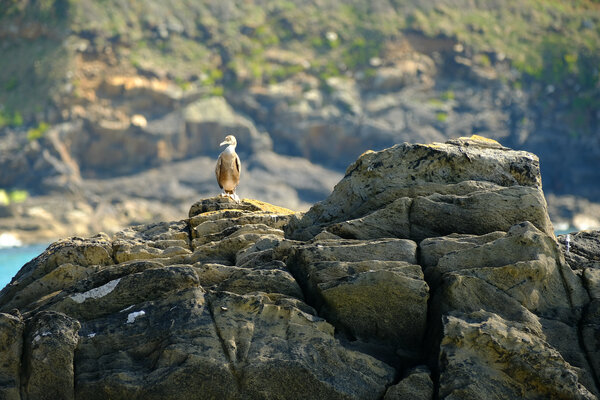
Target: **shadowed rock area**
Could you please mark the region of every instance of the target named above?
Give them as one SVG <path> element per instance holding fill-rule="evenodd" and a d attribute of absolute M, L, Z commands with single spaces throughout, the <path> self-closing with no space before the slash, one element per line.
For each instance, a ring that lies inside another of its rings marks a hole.
<path fill-rule="evenodd" d="M 102 234 L 86 239 L 74 237 L 58 241 L 22 269 L 0 294 L 0 397 L 10 399 L 372 399 L 462 399 L 517 398 L 598 399 L 600 363 L 600 233 L 586 232 L 555 238 L 542 191 L 537 156 L 507 148 L 493 141 L 475 136 L 426 145 L 403 144 L 378 152 L 367 152 L 351 165 L 330 196 L 302 214 L 248 198 L 239 203 L 226 198 L 204 198 L 191 206 L 188 219 L 131 227 L 112 236 Z"/>

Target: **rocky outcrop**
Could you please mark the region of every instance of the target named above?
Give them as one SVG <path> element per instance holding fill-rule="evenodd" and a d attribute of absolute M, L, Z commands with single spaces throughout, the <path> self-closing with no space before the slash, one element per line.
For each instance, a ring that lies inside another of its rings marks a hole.
<path fill-rule="evenodd" d="M 583 316 L 580 323 L 580 330 L 581 340 L 588 355 L 588 359 L 597 377 L 600 376 L 600 231 L 589 231 L 585 232 L 580 232 L 573 235 L 560 235 L 558 239 L 562 249 L 565 253 L 566 260 L 571 267 L 583 280 L 583 284 L 589 295 L 591 300 L 589 304 L 583 309 Z"/>
<path fill-rule="evenodd" d="M 4 399 L 11 400 L 15 400 L 20 399 L 21 375 L 21 357 L 23 346 L 23 339 L 24 323 L 20 315 L 15 316 L 7 313 L 0 313 L 0 354 L 2 354 L 2 359 L 0 362 L 0 394 Z"/>
<path fill-rule="evenodd" d="M 201 398 L 259 399 L 273 398 L 358 399 L 446 399 L 528 398 L 595 399 L 599 394 L 600 304 L 598 236 L 590 232 L 571 236 L 555 238 L 547 214 L 536 156 L 517 152 L 478 136 L 428 145 L 404 145 L 362 155 L 349 169 L 329 198 L 302 214 L 254 200 L 235 202 L 227 198 L 208 198 L 195 203 L 184 220 L 131 227 L 114 235 L 60 240 L 23 268 L 0 294 L 0 345 L 9 362 L 0 363 L 0 392 L 8 398 L 142 399 Z"/>
<path fill-rule="evenodd" d="M 302 219 L 291 223 L 287 230 L 289 237 L 305 240 L 315 236 L 326 226 L 328 231 L 347 238 L 393 236 L 417 240 L 454 233 L 471 233 L 480 235 L 500 230 L 505 232 L 515 223 L 528 220 L 548 235 L 553 235 L 542 190 L 538 158 L 530 153 L 510 150 L 491 140 L 475 136 L 469 139 L 451 140 L 444 144 L 435 143 L 430 145 L 411 144 L 397 145 L 385 151 L 365 153 L 347 169 L 346 175 L 327 199 L 313 207 Z"/>

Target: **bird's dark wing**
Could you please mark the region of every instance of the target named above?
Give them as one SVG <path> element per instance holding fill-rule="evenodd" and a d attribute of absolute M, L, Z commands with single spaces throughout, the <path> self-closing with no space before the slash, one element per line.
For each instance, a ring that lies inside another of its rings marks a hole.
<path fill-rule="evenodd" d="M 215 170 L 216 178 L 219 185 L 222 190 L 223 187 L 220 181 L 220 177 L 222 161 L 222 157 L 220 156 L 219 155 L 217 162 Z"/>
<path fill-rule="evenodd" d="M 241 164 L 239 156 L 236 153 L 235 158 L 235 166 L 237 173 L 238 177 L 238 181 L 241 173 Z"/>

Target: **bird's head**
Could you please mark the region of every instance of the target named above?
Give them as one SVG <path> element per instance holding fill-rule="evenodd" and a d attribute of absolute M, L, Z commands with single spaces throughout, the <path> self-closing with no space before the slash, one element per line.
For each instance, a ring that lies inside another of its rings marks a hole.
<path fill-rule="evenodd" d="M 223 142 L 220 143 L 220 146 L 227 145 L 229 145 L 236 146 L 237 144 L 236 138 L 232 135 L 228 135 Z"/>

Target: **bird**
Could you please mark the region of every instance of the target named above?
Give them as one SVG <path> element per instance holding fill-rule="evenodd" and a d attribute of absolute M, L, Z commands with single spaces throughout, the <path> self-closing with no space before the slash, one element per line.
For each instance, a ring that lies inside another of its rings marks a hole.
<path fill-rule="evenodd" d="M 227 145 L 224 151 L 218 157 L 215 170 L 217 181 L 221 189 L 223 189 L 222 197 L 229 197 L 239 203 L 239 198 L 235 192 L 235 190 L 239 183 L 240 178 L 241 166 L 240 158 L 235 151 L 237 140 L 233 135 L 228 135 L 223 142 L 220 143 L 220 146 Z"/>

